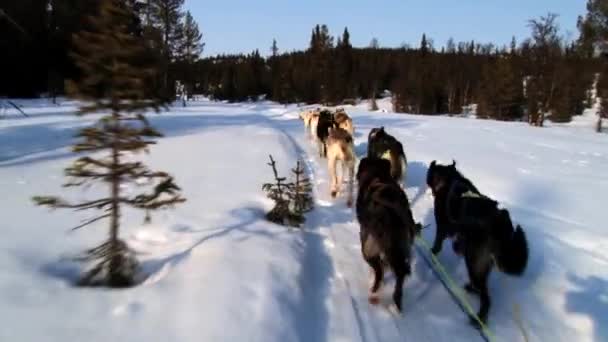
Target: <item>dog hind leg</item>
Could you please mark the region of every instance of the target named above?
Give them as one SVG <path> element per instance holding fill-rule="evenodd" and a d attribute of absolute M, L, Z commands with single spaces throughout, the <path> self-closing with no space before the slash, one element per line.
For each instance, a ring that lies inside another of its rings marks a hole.
<path fill-rule="evenodd" d="M 396 307 L 399 312 L 402 312 L 403 285 L 406 276 L 411 274 L 411 268 L 402 252 L 397 250 L 398 251 L 393 251 L 388 255 L 390 264 L 393 271 L 395 275 L 396 279 L 393 295 L 393 300 Z"/>
<path fill-rule="evenodd" d="M 384 273 L 382 262 L 380 256 L 370 257 L 366 258 L 367 263 L 369 264 L 373 271 L 374 275 L 374 279 L 371 286 L 369 290 L 370 292 L 370 301 L 372 301 L 381 287 L 383 281 Z"/>
<path fill-rule="evenodd" d="M 332 198 L 336 197 L 339 190 L 339 186 L 340 186 L 336 168 L 337 161 L 337 157 L 335 153 L 331 153 L 328 157 L 328 163 L 329 175 L 331 179 L 331 184 L 330 193 Z"/>
<path fill-rule="evenodd" d="M 478 314 L 479 319 L 485 324 L 487 321 L 489 311 L 491 304 L 487 283 L 492 266 L 492 261 L 489 255 L 479 248 L 471 248 L 471 246 L 467 246 L 465 253 L 465 259 L 470 282 L 464 289 L 468 288 L 480 296 L 480 308 Z M 471 323 L 479 328 L 479 324 L 475 319 L 471 318 Z"/>
<path fill-rule="evenodd" d="M 348 207 L 352 207 L 353 203 L 354 183 L 354 176 L 355 162 L 353 157 L 352 159 L 347 162 L 344 163 L 345 167 L 347 165 L 348 170 L 344 170 L 344 171 L 348 171 L 348 176 L 347 193 L 348 191 L 347 205 Z"/>

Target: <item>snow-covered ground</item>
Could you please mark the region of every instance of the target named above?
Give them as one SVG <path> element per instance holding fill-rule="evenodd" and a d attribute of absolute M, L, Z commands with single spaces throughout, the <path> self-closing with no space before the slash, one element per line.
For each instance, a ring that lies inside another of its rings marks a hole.
<path fill-rule="evenodd" d="M 53 212 L 31 205 L 32 195 L 61 194 L 75 199 L 90 198 L 100 189 L 68 190 L 61 188 L 63 168 L 74 158 L 68 147 L 76 130 L 95 119 L 74 117 L 75 103 L 64 101 L 60 106 L 38 101 L 20 101 L 30 118 L 21 117 L 9 108 L 0 122 L 0 182 L 4 195 L 0 199 L 4 237 L 0 242 L 0 298 L 0 341 L 220 341 L 482 341 L 425 263 L 417 255 L 412 276 L 405 282 L 404 317 L 395 317 L 382 307 L 367 303 L 368 269 L 361 257 L 355 216 L 342 199 L 329 200 L 327 169 L 306 137 L 295 106 L 282 106 L 270 103 L 228 104 L 202 101 L 155 116 L 151 122 L 167 134 L 145 159 L 155 168 L 173 173 L 189 201 L 173 209 L 156 214 L 151 224 L 142 224 L 142 213 L 127 212 L 123 220 L 122 235 L 137 252 L 145 270 L 152 275 L 140 287 L 124 290 L 85 289 L 70 287 L 70 281 L 79 274 L 77 266 L 62 259 L 100 242 L 108 228 L 102 223 L 68 234 L 69 228 L 78 224 L 83 214 L 64 210 Z M 524 278 L 513 278 L 494 271 L 490 285 L 493 302 L 489 325 L 499 341 L 524 341 L 513 316 L 517 306 L 530 341 L 608 341 L 608 236 L 605 207 L 608 202 L 608 136 L 576 124 L 534 128 L 525 124 L 454 118 L 370 113 L 364 104 L 346 109 L 354 117 L 357 155 L 365 154 L 367 134 L 372 127 L 383 126 L 404 143 L 409 162 L 407 189 L 417 221 L 433 225 L 432 199 L 424 184 L 427 165 L 434 159 L 445 162 L 456 159 L 460 170 L 483 192 L 500 201 L 526 230 L 532 252 Z M 316 209 L 310 213 L 304 230 L 291 230 L 265 222 L 262 214 L 272 206 L 261 191 L 261 184 L 272 179 L 267 163 L 268 154 L 273 154 L 285 176 L 299 158 L 305 161 L 315 184 Z M 458 282 L 467 280 L 464 264 L 446 245 L 439 259 Z M 434 238 L 434 225 L 424 233 L 427 240 Z M 379 106 L 390 112 L 389 100 L 381 100 Z M 386 303 L 390 300 L 390 282 L 385 288 Z"/>

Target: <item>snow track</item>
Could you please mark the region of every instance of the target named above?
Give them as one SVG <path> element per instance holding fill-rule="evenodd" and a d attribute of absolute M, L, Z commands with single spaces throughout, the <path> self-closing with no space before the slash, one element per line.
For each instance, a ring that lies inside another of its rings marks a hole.
<path fill-rule="evenodd" d="M 468 320 L 425 263 L 414 259 L 412 274 L 406 281 L 404 289 L 404 311 L 402 316 L 397 316 L 388 310 L 391 303 L 394 280 L 390 271 L 385 277 L 385 283 L 381 291 L 381 304 L 373 305 L 368 302 L 368 292 L 370 276 L 369 268 L 363 259 L 360 251 L 359 226 L 353 209 L 347 207 L 344 195 L 334 200 L 329 195 L 329 176 L 325 159 L 320 159 L 314 143 L 310 142 L 303 130 L 301 121 L 287 118 L 297 117 L 297 113 L 288 113 L 283 117 L 275 117 L 275 126 L 285 133 L 308 167 L 314 187 L 314 194 L 316 201 L 315 210 L 308 215 L 306 227 L 308 234 L 320 234 L 327 254 L 331 256 L 333 267 L 331 295 L 328 306 L 330 321 L 331 336 L 342 337 L 344 341 L 361 341 L 365 342 L 386 341 L 453 341 L 455 335 L 470 341 L 482 340 L 479 334 L 468 324 Z M 357 127 L 359 139 L 356 138 L 357 150 L 361 159 L 365 137 L 368 129 Z M 411 191 L 418 191 L 424 184 L 413 184 Z"/>
<path fill-rule="evenodd" d="M 0 296 L 1 341 L 88 341 L 258 341 L 262 342 L 355 341 L 482 341 L 479 335 L 425 262 L 415 253 L 411 275 L 405 282 L 402 318 L 389 313 L 394 277 L 388 273 L 379 306 L 368 303 L 370 272 L 360 253 L 359 228 L 353 209 L 347 208 L 345 198 L 330 199 L 326 160 L 320 160 L 315 146 L 309 142 L 296 112 L 301 108 L 265 102 L 233 104 L 207 101 L 191 102 L 187 108 L 175 107 L 160 116 L 150 115 L 151 123 L 166 135 L 143 160 L 153 168 L 173 173 L 188 201 L 172 210 L 155 214 L 152 224 L 142 225 L 142 214 L 126 210 L 122 218 L 121 235 L 138 253 L 142 266 L 150 276 L 142 286 L 118 291 L 73 288 L 68 283 L 79 275 L 79 267 L 62 259 L 99 243 L 107 233 L 106 222 L 65 235 L 67 230 L 89 215 L 70 211 L 50 211 L 31 205 L 32 195 L 58 194 L 77 201 L 94 198 L 108 189 L 93 186 L 87 189 L 63 189 L 63 169 L 76 157 L 68 150 L 77 129 L 93 123 L 97 116 L 74 117 L 77 103 L 63 102 L 58 107 L 42 100 L 18 100 L 30 117 L 8 111 L 0 122 L 0 183 L 6 196 L 1 196 L 2 220 Z M 522 324 L 531 341 L 582 342 L 608 341 L 608 235 L 605 228 L 608 187 L 608 160 L 606 136 L 574 123 L 567 125 L 548 124 L 543 130 L 516 123 L 371 112 L 364 106 L 345 106 L 355 125 L 355 147 L 358 157 L 365 155 L 367 134 L 372 127 L 383 126 L 403 143 L 408 159 L 407 191 L 416 220 L 432 226 L 422 233 L 428 242 L 434 238 L 433 198 L 426 192 L 425 179 L 428 163 L 458 161 L 458 167 L 482 191 L 508 208 L 514 221 L 524 227 L 531 248 L 528 268 L 520 279 L 493 271 L 489 284 L 492 301 L 488 324 L 498 341 L 523 341 L 521 330 L 514 321 L 513 308 L 520 307 Z M 273 206 L 259 188 L 272 177 L 266 162 L 270 153 L 278 163 L 280 175 L 288 176 L 297 159 L 304 160 L 314 183 L 316 209 L 308 214 L 304 230 L 289 229 L 266 222 L 263 214 Z M 439 258 L 457 285 L 467 281 L 465 264 L 446 243 Z M 390 108 L 390 99 L 379 101 L 380 108 Z M 480 301 L 474 296 L 468 296 L 475 309 Z M 136 187 L 124 187 L 124 191 L 137 191 Z"/>

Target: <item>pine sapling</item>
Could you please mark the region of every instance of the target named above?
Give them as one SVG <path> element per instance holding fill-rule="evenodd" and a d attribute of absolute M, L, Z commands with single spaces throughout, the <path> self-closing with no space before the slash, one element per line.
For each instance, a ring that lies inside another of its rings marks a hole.
<path fill-rule="evenodd" d="M 276 167 L 276 163 L 271 154 L 270 157 L 270 163 L 267 164 L 272 167 L 275 183 L 266 183 L 261 187 L 267 194 L 268 198 L 274 201 L 275 205 L 271 211 L 266 214 L 267 219 L 272 222 L 283 225 L 291 225 L 291 221 L 290 200 L 288 195 L 290 184 L 285 183 L 286 177 L 279 177 Z"/>
<path fill-rule="evenodd" d="M 313 209 L 312 186 L 309 179 L 305 176 L 305 172 L 302 162 L 298 161 L 296 166 L 297 167 L 291 170 L 295 177 L 295 182 L 291 184 L 289 194 L 290 199 L 292 202 L 292 209 L 294 220 L 298 222 L 298 225 L 305 222 L 304 214 L 312 210 Z"/>
<path fill-rule="evenodd" d="M 152 127 L 142 113 L 150 109 L 158 110 L 164 103 L 160 100 L 148 98 L 144 89 L 146 81 L 154 77 L 154 71 L 139 62 L 144 49 L 141 41 L 129 33 L 127 28 L 132 16 L 124 2 L 119 0 L 101 0 L 99 15 L 90 20 L 90 31 L 78 33 L 75 37 L 73 57 L 82 73 L 80 81 L 68 83 L 68 95 L 83 102 L 78 115 L 105 113 L 95 124 L 80 131 L 77 136 L 80 140 L 72 148 L 73 152 L 90 154 L 78 159 L 64 171 L 69 178 L 64 187 L 77 187 L 97 183 L 106 184 L 109 193 L 101 198 L 79 203 L 72 203 L 55 196 L 41 196 L 32 198 L 36 204 L 53 208 L 70 208 L 78 211 L 95 210 L 102 212 L 73 228 L 79 229 L 102 220 L 109 220 L 109 237 L 100 246 L 87 250 L 79 260 L 94 263 L 78 283 L 87 286 L 97 286 L 122 287 L 135 285 L 138 268 L 134 254 L 119 237 L 120 218 L 125 206 L 145 211 L 148 219 L 149 212 L 186 201 L 179 194 L 180 189 L 174 182 L 173 177 L 164 172 L 152 171 L 139 161 L 130 161 L 129 156 L 141 152 L 147 152 L 149 146 L 155 143 L 154 138 L 161 137 L 161 133 Z M 149 192 L 130 196 L 121 189 L 129 183 L 149 187 Z"/>

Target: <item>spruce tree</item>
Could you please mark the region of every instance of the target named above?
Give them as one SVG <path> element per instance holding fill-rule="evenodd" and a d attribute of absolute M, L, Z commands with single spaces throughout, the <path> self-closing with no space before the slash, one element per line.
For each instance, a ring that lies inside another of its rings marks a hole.
<path fill-rule="evenodd" d="M 276 39 L 273 39 L 273 42 L 271 48 L 271 56 L 273 57 L 277 57 L 279 52 Z"/>
<path fill-rule="evenodd" d="M 578 22 L 578 28 L 580 32 L 580 36 L 578 41 L 580 50 L 584 53 L 587 58 L 593 57 L 598 49 L 601 53 L 601 57 L 604 63 L 607 55 L 606 48 L 608 41 L 608 0 L 588 0 L 586 7 L 588 13 L 583 17 L 579 17 Z M 599 133 L 602 129 L 602 116 L 605 116 L 608 106 L 608 70 L 604 67 L 600 69 L 600 78 L 597 84 L 597 94 L 600 98 L 601 104 L 597 119 L 596 130 Z"/>
<path fill-rule="evenodd" d="M 530 81 L 531 85 L 530 90 L 537 93 L 530 95 L 537 99 L 538 108 L 530 107 L 529 113 L 532 118 L 531 124 L 538 126 L 543 126 L 545 115 L 554 109 L 556 105 L 559 81 L 559 63 L 562 57 L 561 44 L 562 41 L 559 35 L 559 27 L 557 23 L 557 14 L 550 13 L 546 16 L 542 16 L 538 19 L 530 20 L 528 24 L 532 32 L 532 51 L 530 64 L 532 72 Z"/>
<path fill-rule="evenodd" d="M 593 56 L 596 48 L 600 48 L 608 42 L 608 0 L 588 0 L 586 5 L 587 13 L 584 17 L 580 15 L 577 25 L 580 32 L 580 36 L 578 42 L 581 49 L 585 54 L 589 58 Z"/>
<path fill-rule="evenodd" d="M 205 45 L 202 41 L 202 35 L 196 22 L 189 11 L 187 10 L 184 21 L 182 35 L 177 48 L 177 58 L 182 68 L 182 77 L 185 87 L 186 97 L 192 96 L 194 85 L 194 68 L 195 64 L 199 59 Z"/>
<path fill-rule="evenodd" d="M 513 120 L 521 118 L 522 114 L 521 109 L 523 102 L 523 93 L 521 75 L 515 70 L 509 55 L 499 55 L 492 64 L 487 64 L 484 68 L 482 80 L 480 84 L 480 88 L 477 111 L 479 117 L 491 118 L 502 120 Z"/>
<path fill-rule="evenodd" d="M 98 16 L 90 18 L 89 31 L 83 31 L 75 35 L 73 57 L 82 74 L 81 80 L 68 82 L 68 95 L 83 102 L 78 115 L 105 113 L 93 126 L 82 129 L 77 136 L 80 140 L 73 146 L 73 152 L 90 154 L 78 159 L 64 171 L 70 180 L 63 186 L 75 187 L 98 183 L 102 183 L 109 187 L 109 194 L 105 197 L 78 203 L 72 203 L 59 197 L 43 196 L 33 198 L 37 204 L 54 208 L 71 208 L 79 211 L 93 209 L 102 212 L 74 228 L 79 229 L 101 220 L 109 220 L 109 238 L 99 246 L 87 251 L 81 260 L 95 263 L 81 279 L 80 285 L 98 285 L 114 287 L 132 286 L 136 283 L 137 262 L 127 245 L 119 237 L 120 219 L 124 206 L 146 211 L 146 219 L 152 211 L 185 201 L 179 194 L 179 189 L 169 174 L 148 169 L 142 162 L 130 161 L 129 155 L 148 150 L 149 146 L 155 143 L 153 139 L 161 136 L 160 132 L 150 126 L 142 112 L 151 109 L 158 110 L 162 105 L 162 101 L 145 97 L 144 86 L 148 79 L 153 76 L 154 70 L 140 63 L 140 56 L 145 50 L 139 39 L 131 34 L 128 29 L 131 14 L 122 0 L 101 0 Z M 121 190 L 124 185 L 136 183 L 150 186 L 150 192 L 136 195 L 130 195 Z"/>
<path fill-rule="evenodd" d="M 182 11 L 184 0 L 151 0 L 151 17 L 155 27 L 159 30 L 161 38 L 162 64 L 162 93 L 168 100 L 173 94 L 174 90 L 171 85 L 172 79 L 170 76 L 170 66 L 175 57 L 183 32 L 182 19 L 184 15 Z"/>

